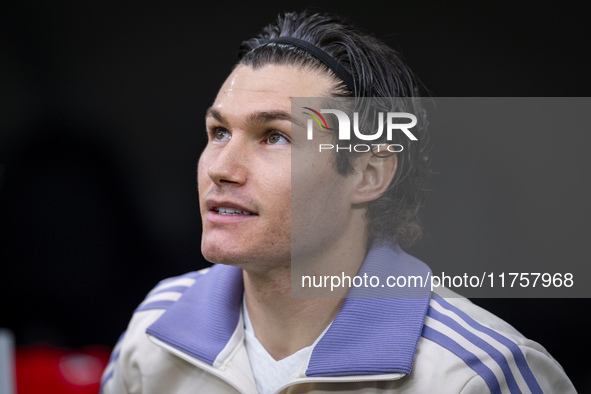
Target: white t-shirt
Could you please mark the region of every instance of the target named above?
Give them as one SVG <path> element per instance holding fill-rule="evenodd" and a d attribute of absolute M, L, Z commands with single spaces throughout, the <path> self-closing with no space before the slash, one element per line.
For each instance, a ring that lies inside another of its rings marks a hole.
<path fill-rule="evenodd" d="M 291 379 L 294 375 L 298 375 L 300 370 L 306 364 L 314 346 L 317 341 L 313 345 L 306 347 L 287 357 L 277 361 L 268 352 L 256 337 L 254 330 L 249 317 L 245 302 L 243 302 L 243 313 L 245 325 L 245 344 L 257 388 L 260 394 L 270 394 L 274 393 Z M 320 337 L 325 333 L 323 332 Z"/>

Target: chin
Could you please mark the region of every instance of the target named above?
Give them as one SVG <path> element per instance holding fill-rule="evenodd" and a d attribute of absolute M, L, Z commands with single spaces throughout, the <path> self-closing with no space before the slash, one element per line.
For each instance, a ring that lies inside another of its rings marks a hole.
<path fill-rule="evenodd" d="M 237 250 L 229 248 L 223 248 L 202 243 L 202 253 L 205 259 L 213 263 L 235 266 L 248 271 L 267 271 L 272 267 L 276 267 L 279 261 L 289 262 L 291 259 L 291 253 L 289 247 L 286 252 L 280 253 L 270 250 L 265 253 L 260 253 L 264 248 L 259 247 L 255 248 L 241 248 Z"/>
<path fill-rule="evenodd" d="M 234 250 L 231 248 L 225 248 L 217 246 L 212 246 L 202 245 L 202 253 L 205 259 L 213 263 L 220 264 L 236 266 L 244 269 L 244 265 L 248 263 L 248 262 L 254 258 L 243 250 Z"/>
<path fill-rule="evenodd" d="M 227 249 L 223 249 L 219 247 L 213 246 L 202 245 L 202 253 L 205 259 L 213 263 L 219 264 L 234 265 L 238 265 L 239 261 L 242 260 L 240 255 L 231 251 Z"/>

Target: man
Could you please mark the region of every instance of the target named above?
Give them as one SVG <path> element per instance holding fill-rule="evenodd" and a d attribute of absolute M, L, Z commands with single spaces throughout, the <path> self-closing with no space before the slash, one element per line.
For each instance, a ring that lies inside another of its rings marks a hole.
<path fill-rule="evenodd" d="M 283 393 L 334 392 L 461 393 L 574 392 L 574 388 L 556 361 L 539 345 L 523 337 L 508 324 L 464 299 L 431 298 L 430 289 L 418 288 L 416 293 L 398 293 L 399 297 L 349 292 L 349 297 L 317 298 L 293 296 L 292 268 L 312 273 L 340 272 L 343 278 L 388 272 L 429 275 L 427 267 L 401 250 L 420 236 L 417 214 L 422 202 L 428 162 L 425 131 L 419 127 L 414 141 L 401 132 L 390 141 L 376 139 L 370 152 L 316 152 L 314 144 L 335 142 L 334 124 L 320 124 L 312 141 L 302 137 L 306 132 L 302 115 L 291 110 L 295 98 L 334 97 L 418 97 L 416 80 L 394 50 L 338 18 L 328 15 L 288 13 L 264 29 L 261 35 L 242 44 L 241 59 L 223 85 L 206 115 L 208 142 L 198 164 L 199 197 L 203 224 L 202 252 L 214 267 L 161 282 L 137 309 L 128 328 L 117 345 L 102 381 L 103 393 Z M 400 147 L 395 154 L 385 154 L 389 141 Z M 419 119 L 421 110 L 409 104 Z"/>

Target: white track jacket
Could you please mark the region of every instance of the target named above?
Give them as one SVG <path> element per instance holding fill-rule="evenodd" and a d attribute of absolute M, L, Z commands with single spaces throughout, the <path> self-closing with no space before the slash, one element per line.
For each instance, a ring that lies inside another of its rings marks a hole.
<path fill-rule="evenodd" d="M 426 288 L 405 297 L 380 297 L 375 293 L 359 293 L 359 298 L 347 298 L 333 323 L 316 344 L 309 359 L 278 393 L 285 394 L 308 393 L 475 393 L 553 393 L 560 394 L 577 393 L 561 367 L 542 346 L 524 337 L 507 323 L 468 300 L 442 289 L 443 298 Z M 136 310 L 126 332 L 120 337 L 102 379 L 102 394 L 257 393 L 244 343 L 244 325 L 241 309 L 243 292 L 242 271 L 237 267 L 215 265 L 208 269 L 165 280 L 152 290 Z M 407 273 L 430 272 L 422 262 L 407 254 L 398 247 L 380 246 L 371 249 L 360 271 L 378 275 Z"/>

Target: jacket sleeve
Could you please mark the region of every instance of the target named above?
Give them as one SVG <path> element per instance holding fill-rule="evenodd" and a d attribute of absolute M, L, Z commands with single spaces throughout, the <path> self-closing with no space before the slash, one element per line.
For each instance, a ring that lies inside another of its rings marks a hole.
<path fill-rule="evenodd" d="M 577 392 L 574 386 L 559 363 L 540 346 L 541 349 L 526 347 L 521 349 L 524 354 L 528 364 L 540 388 L 542 393 L 576 394 Z"/>
<path fill-rule="evenodd" d="M 527 387 L 520 387 L 522 392 L 539 394 L 548 393 L 573 394 L 578 394 L 572 383 L 558 362 L 542 349 L 539 349 L 523 346 L 520 348 L 525 357 L 527 364 L 533 376 L 527 379 Z M 465 394 L 497 393 L 491 390 L 480 375 L 476 375 L 468 381 L 460 393 Z M 510 388 L 506 386 L 506 381 L 503 382 L 504 387 L 501 387 L 501 392 L 510 392 Z"/>
<path fill-rule="evenodd" d="M 112 352 L 111 356 L 102 376 L 100 394 L 129 394 L 128 390 L 125 388 L 122 377 L 124 375 L 120 369 L 122 367 L 120 361 L 121 350 L 125 340 L 125 331 L 120 337 Z"/>

